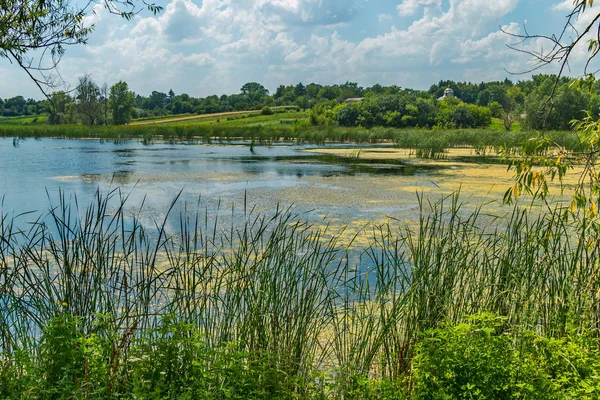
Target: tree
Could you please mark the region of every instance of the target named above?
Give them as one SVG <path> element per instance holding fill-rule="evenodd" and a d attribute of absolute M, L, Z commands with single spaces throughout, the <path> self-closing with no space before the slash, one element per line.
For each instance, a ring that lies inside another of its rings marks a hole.
<path fill-rule="evenodd" d="M 167 94 L 160 92 L 156 91 L 152 91 L 151 95 L 146 99 L 145 99 L 143 103 L 143 107 L 150 110 L 160 110 L 164 109 L 167 99 Z"/>
<path fill-rule="evenodd" d="M 304 96 L 306 93 L 306 89 L 304 85 L 301 82 L 297 84 L 294 89 L 294 94 L 296 98 L 302 96 Z"/>
<path fill-rule="evenodd" d="M 325 86 L 319 91 L 318 96 L 320 99 L 331 100 L 335 99 L 342 94 L 342 90 L 339 87 L 335 86 Z"/>
<path fill-rule="evenodd" d="M 371 87 L 367 89 L 367 92 L 371 92 L 377 94 L 383 94 L 384 89 L 382 85 L 378 84 L 376 84 Z"/>
<path fill-rule="evenodd" d="M 486 85 L 485 89 L 479 92 L 477 96 L 477 104 L 482 106 L 486 106 L 492 102 L 498 102 L 504 106 L 506 102 L 506 89 L 503 85 L 494 83 Z"/>
<path fill-rule="evenodd" d="M 12 98 L 9 98 L 4 101 L 4 109 L 2 113 L 5 116 L 9 116 L 26 115 L 31 114 L 28 105 L 27 107 L 27 102 L 24 97 L 19 95 Z"/>
<path fill-rule="evenodd" d="M 130 19 L 143 8 L 147 8 L 155 14 L 161 11 L 163 7 L 141 0 L 95 0 L 80 2 L 72 2 L 68 0 L 0 0 L 0 58 L 6 58 L 22 67 L 46 97 L 50 98 L 46 90 L 57 86 L 62 83 L 59 75 L 54 73 L 67 46 L 87 43 L 88 35 L 93 31 L 94 26 L 86 26 L 84 18 L 93 11 L 93 7 L 97 4 L 102 4 L 111 13 Z"/>
<path fill-rule="evenodd" d="M 103 113 L 103 123 L 104 125 L 108 125 L 108 119 L 109 99 L 108 86 L 106 82 L 102 85 L 101 92 L 101 98 Z"/>
<path fill-rule="evenodd" d="M 536 88 L 532 90 L 526 98 L 525 105 L 526 116 L 524 120 L 525 124 L 530 128 L 539 130 L 546 129 L 556 129 L 567 130 L 571 128 L 571 122 L 575 119 L 582 119 L 585 115 L 584 110 L 588 109 L 590 104 L 590 95 L 584 91 L 580 90 L 569 82 L 560 82 L 555 86 L 556 76 L 550 75 L 545 75 L 545 77 Z M 551 107 L 547 106 L 551 97 Z"/>
<path fill-rule="evenodd" d="M 349 82 L 347 81 L 346 83 L 339 86 L 341 90 L 341 94 L 339 97 L 344 100 L 348 98 L 361 97 L 364 95 L 364 89 L 354 82 Z"/>
<path fill-rule="evenodd" d="M 502 105 L 496 101 L 492 101 L 494 102 L 490 102 L 487 106 L 490 110 L 492 112 L 492 116 L 495 118 L 502 118 L 504 113 L 504 109 Z"/>
<path fill-rule="evenodd" d="M 79 78 L 79 83 L 76 92 L 77 111 L 83 123 L 87 125 L 97 125 L 101 117 L 102 107 L 100 99 L 100 89 L 91 78 L 89 75 L 85 75 Z"/>
<path fill-rule="evenodd" d="M 267 89 L 262 85 L 258 83 L 254 82 L 249 82 L 245 84 L 244 84 L 240 90 L 242 95 L 246 96 L 247 95 L 255 95 L 257 94 L 261 96 L 265 96 L 269 93 Z"/>
<path fill-rule="evenodd" d="M 570 210 L 575 214 L 576 209 L 584 210 L 586 216 L 593 218 L 598 217 L 598 205 L 600 201 L 600 176 L 596 169 L 600 152 L 596 147 L 600 139 L 600 119 L 589 110 L 583 118 L 573 124 L 574 130 L 580 144 L 577 152 L 569 151 L 545 136 L 525 144 L 523 155 L 512 164 L 516 170 L 514 186 L 506 191 L 504 199 L 509 202 L 517 198 L 522 191 L 537 196 L 545 197 L 548 193 L 548 181 L 557 178 L 561 181 L 569 169 L 579 164 L 583 169 L 573 191 Z M 556 35 L 530 35 L 526 30 L 524 34 L 505 33 L 519 39 L 519 43 L 512 48 L 530 55 L 536 63 L 529 72 L 558 62 L 559 72 L 552 83 L 548 94 L 542 103 L 541 109 L 547 112 L 554 110 L 554 100 L 573 101 L 577 98 L 560 86 L 563 73 L 568 66 L 574 50 L 587 42 L 588 55 L 582 77 L 575 82 L 579 88 L 587 88 L 591 96 L 596 96 L 593 90 L 596 84 L 595 74 L 588 72 L 588 68 L 600 51 L 600 12 L 592 11 L 593 0 L 574 0 L 572 9 L 560 34 Z M 546 50 L 527 51 L 515 46 L 528 41 L 535 41 L 537 49 L 541 48 Z M 584 22 L 583 29 L 576 30 L 574 27 L 577 20 Z M 551 155 L 546 154 L 549 147 L 556 149 Z"/>
<path fill-rule="evenodd" d="M 310 102 L 307 98 L 306 96 L 300 96 L 295 100 L 296 105 L 302 109 L 307 109 L 311 107 L 311 103 Z"/>
<path fill-rule="evenodd" d="M 273 96 L 276 99 L 278 99 L 284 96 L 285 94 L 286 89 L 285 85 L 280 85 L 276 90 L 276 91 Z"/>
<path fill-rule="evenodd" d="M 171 88 L 168 93 L 168 96 L 166 100 L 167 102 L 166 108 L 173 112 L 173 103 L 175 96 L 175 94 L 173 90 Z"/>
<path fill-rule="evenodd" d="M 358 119 L 360 115 L 360 106 L 355 104 L 351 104 L 347 105 L 343 105 L 338 111 L 337 116 L 337 120 L 340 126 L 357 126 L 358 122 Z"/>
<path fill-rule="evenodd" d="M 173 102 L 172 108 L 171 109 L 172 113 L 177 114 L 181 114 L 183 111 L 183 104 L 180 98 L 176 98 Z"/>
<path fill-rule="evenodd" d="M 112 86 L 110 90 L 109 102 L 112 113 L 112 120 L 113 124 L 121 125 L 130 122 L 132 117 L 132 114 L 135 102 L 135 96 L 132 92 L 128 90 L 128 86 L 126 82 L 120 81 Z"/>
<path fill-rule="evenodd" d="M 312 83 L 308 85 L 307 85 L 305 89 L 306 93 L 309 98 L 315 99 L 322 88 L 322 85 Z"/>
<path fill-rule="evenodd" d="M 50 124 L 58 124 L 73 123 L 70 113 L 73 109 L 73 99 L 67 94 L 63 91 L 58 91 L 51 94 L 52 106 L 48 109 L 49 115 L 48 119 Z"/>

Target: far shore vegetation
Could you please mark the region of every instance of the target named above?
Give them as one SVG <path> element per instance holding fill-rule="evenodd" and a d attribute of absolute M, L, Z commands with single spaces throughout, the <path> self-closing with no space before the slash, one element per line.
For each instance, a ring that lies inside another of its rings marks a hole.
<path fill-rule="evenodd" d="M 119 82 L 110 87 L 106 83 L 99 87 L 88 74 L 80 78 L 75 92 L 71 94 L 60 91 L 52 93 L 47 100 L 38 101 L 20 96 L 0 100 L 0 125 L 74 125 L 97 126 L 134 124 L 145 122 L 175 119 L 174 123 L 181 123 L 183 117 L 190 123 L 201 122 L 192 117 L 223 113 L 233 113 L 216 122 L 228 122 L 240 113 L 245 116 L 260 114 L 266 117 L 296 111 L 296 125 L 288 115 L 281 119 L 283 124 L 288 123 L 297 126 L 332 126 L 372 128 L 376 127 L 438 129 L 502 127 L 506 130 L 568 130 L 572 120 L 584 118 L 586 110 L 598 114 L 600 102 L 595 95 L 600 89 L 600 83 L 592 82 L 590 90 L 572 85 L 569 78 L 542 74 L 534 76 L 531 80 L 471 83 L 465 82 L 441 81 L 425 91 L 389 86 L 376 85 L 364 88 L 353 82 L 326 86 L 317 84 L 281 86 L 272 94 L 259 83 L 249 82 L 242 87 L 239 94 L 195 98 L 187 94 L 176 94 L 171 90 L 167 93 L 154 91 L 147 97 L 131 92 L 126 82 Z M 552 104 L 545 104 L 546 98 L 554 93 Z M 278 118 L 267 118 L 269 125 Z"/>

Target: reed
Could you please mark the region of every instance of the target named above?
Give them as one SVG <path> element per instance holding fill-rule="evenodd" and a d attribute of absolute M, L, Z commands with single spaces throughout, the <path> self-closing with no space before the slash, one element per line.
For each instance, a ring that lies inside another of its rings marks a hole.
<path fill-rule="evenodd" d="M 420 197 L 421 215 L 418 228 L 401 227 L 397 221 L 369 228 L 370 244 L 364 248 L 339 245 L 339 232 L 332 232 L 326 223 L 314 225 L 285 208 L 259 215 L 251 210 L 233 214 L 229 224 L 199 207 L 184 210 L 177 218 L 170 209 L 152 230 L 126 211 L 127 198 L 118 189 L 105 195 L 98 193 L 94 202 L 85 208 L 62 194 L 47 214 L 0 217 L 0 383 L 1 397 L 40 397 L 64 387 L 84 398 L 173 397 L 203 393 L 209 398 L 223 398 L 227 386 L 243 399 L 243 392 L 260 397 L 325 397 L 338 398 L 358 396 L 363 380 L 392 386 L 397 396 L 411 391 L 407 381 L 421 333 L 448 323 L 459 323 L 472 314 L 491 312 L 505 317 L 505 328 L 515 332 L 532 332 L 554 339 L 576 333 L 598 335 L 600 329 L 598 246 L 598 227 L 590 220 L 569 218 L 563 209 L 550 209 L 542 214 L 516 206 L 508 216 L 491 216 L 478 209 L 466 212 L 457 194 L 431 203 Z M 34 221 L 25 230 L 16 222 L 24 217 Z M 175 233 L 165 227 L 172 219 L 179 222 Z M 69 398 L 56 393 L 45 398 Z"/>
<path fill-rule="evenodd" d="M 173 142 L 195 142 L 206 143 L 219 142 L 223 143 L 240 140 L 251 142 L 257 145 L 269 145 L 275 142 L 322 144 L 327 143 L 392 143 L 397 147 L 415 150 L 417 156 L 425 158 L 439 158 L 447 149 L 464 147 L 473 148 L 484 154 L 502 152 L 516 154 L 521 151 L 523 143 L 529 139 L 539 137 L 538 132 L 526 131 L 510 132 L 485 129 L 464 129 L 446 130 L 375 128 L 371 129 L 334 126 L 308 126 L 304 124 L 274 124 L 266 120 L 264 124 L 237 124 L 233 121 L 228 124 L 184 123 L 120 126 L 104 126 L 88 127 L 81 125 L 40 125 L 22 126 L 0 125 L 0 137 L 24 138 L 29 137 L 80 138 L 93 138 L 107 140 L 120 140 L 137 139 L 148 145 L 157 140 Z M 556 145 L 571 151 L 579 151 L 581 144 L 579 139 L 573 132 L 561 131 L 552 131 L 544 133 Z"/>

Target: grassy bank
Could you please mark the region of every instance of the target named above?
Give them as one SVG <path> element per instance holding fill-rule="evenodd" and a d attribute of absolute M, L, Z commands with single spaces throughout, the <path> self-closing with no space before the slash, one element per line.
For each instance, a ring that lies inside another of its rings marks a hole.
<path fill-rule="evenodd" d="M 522 147 L 522 143 L 529 139 L 538 137 L 540 133 L 529 131 L 499 131 L 488 129 L 472 129 L 438 130 L 378 128 L 369 129 L 332 126 L 307 126 L 299 123 L 294 113 L 288 113 L 286 118 L 269 116 L 257 116 L 246 118 L 237 115 L 228 121 L 217 122 L 214 120 L 201 123 L 179 123 L 144 125 L 87 127 L 82 125 L 36 126 L 18 126 L 0 125 L 0 137 L 95 138 L 109 140 L 120 140 L 137 139 L 149 144 L 156 140 L 176 141 L 194 141 L 204 143 L 214 143 L 244 140 L 259 145 L 281 142 L 310 143 L 316 144 L 333 143 L 392 143 L 401 148 L 414 149 L 418 156 L 433 158 L 439 156 L 447 149 L 459 147 L 472 147 L 483 153 L 497 153 L 502 147 L 515 152 Z M 573 132 L 557 131 L 544 132 L 555 143 L 575 152 L 580 145 L 578 137 Z"/>
<path fill-rule="evenodd" d="M 463 398 L 582 398 L 600 387 L 597 338 L 600 328 L 598 259 L 600 238 L 595 225 L 586 221 L 572 222 L 558 209 L 536 216 L 516 207 L 510 215 L 501 217 L 462 212 L 457 195 L 433 204 L 422 202 L 419 227 L 411 230 L 392 223 L 373 228 L 365 248 L 338 246 L 339 232 L 331 232 L 326 225 L 313 226 L 285 209 L 265 214 L 245 213 L 243 221 L 225 228 L 208 212 L 190 212 L 179 216 L 179 231 L 167 232 L 159 221 L 153 230 L 125 213 L 117 191 L 111 199 L 101 196 L 85 210 L 78 210 L 62 201 L 25 231 L 15 228 L 13 219 L 5 214 L 0 222 L 0 301 L 4 311 L 0 317 L 0 398 L 91 398 L 462 398 L 456 393 L 467 393 Z"/>
<path fill-rule="evenodd" d="M 26 116 L 8 117 L 0 116 L 0 125 L 22 126 L 39 125 L 44 125 L 48 124 L 48 119 L 47 115 L 35 115 L 33 116 Z"/>

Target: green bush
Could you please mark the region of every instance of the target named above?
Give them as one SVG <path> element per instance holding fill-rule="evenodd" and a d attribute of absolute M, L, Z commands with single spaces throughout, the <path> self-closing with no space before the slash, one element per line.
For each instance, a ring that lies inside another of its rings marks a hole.
<path fill-rule="evenodd" d="M 299 390 L 295 376 L 285 373 L 276 355 L 265 352 L 250 352 L 241 345 L 234 343 L 210 344 L 194 325 L 178 321 L 174 316 L 165 316 L 157 328 L 147 331 L 131 352 L 128 375 L 133 376 L 131 393 L 138 399 L 253 399 L 289 397 L 289 394 Z"/>
<path fill-rule="evenodd" d="M 446 326 L 426 332 L 416 349 L 414 363 L 415 397 L 419 399 L 495 399 L 508 398 L 512 394 L 511 379 L 512 349 L 510 337 L 497 334 L 503 320 L 488 316 L 484 316 L 480 319 L 452 326 Z"/>
<path fill-rule="evenodd" d="M 0 395 L 10 393 L 10 398 L 68 399 L 79 398 L 101 399 L 112 398 L 115 394 L 112 390 L 111 379 L 119 375 L 113 370 L 115 357 L 115 336 L 109 328 L 109 318 L 99 315 L 95 317 L 97 321 L 92 327 L 93 332 L 84 335 L 84 320 L 71 314 L 66 311 L 49 320 L 43 330 L 37 354 L 21 355 L 13 360 L 17 366 L 20 362 L 23 369 L 14 378 L 21 381 L 17 388 L 11 393 L 4 387 Z"/>
<path fill-rule="evenodd" d="M 492 114 L 492 117 L 497 118 L 502 118 L 502 117 L 504 113 L 504 109 L 502 105 L 498 102 L 496 101 L 492 101 L 494 102 L 490 102 L 487 106 L 490 110 Z"/>
<path fill-rule="evenodd" d="M 530 333 L 515 334 L 506 328 L 504 318 L 489 314 L 468 317 L 466 322 L 455 325 L 446 325 L 426 332 L 416 347 L 416 355 L 413 361 L 414 399 L 510 399 L 514 398 L 531 399 L 597 399 L 600 392 L 600 354 L 598 350 L 598 341 L 579 335 L 572 338 L 550 339 Z"/>
<path fill-rule="evenodd" d="M 286 369 L 286 360 L 275 353 L 264 351 L 250 351 L 242 343 L 209 343 L 198 327 L 181 321 L 170 315 L 163 316 L 156 327 L 132 335 L 126 331 L 120 336 L 115 329 L 108 329 L 111 317 L 98 315 L 96 322 L 86 334 L 83 319 L 67 312 L 49 320 L 44 328 L 37 354 L 29 354 L 25 351 L 15 351 L 10 358 L 5 352 L 0 359 L 0 399 L 46 399 L 50 400 L 83 399 L 239 399 L 324 398 L 324 386 L 312 377 L 302 378 Z M 386 384 L 372 383 L 368 386 L 380 391 L 388 390 Z"/>
<path fill-rule="evenodd" d="M 274 114 L 273 110 L 269 107 L 263 107 L 261 111 L 261 115 L 272 115 Z"/>

